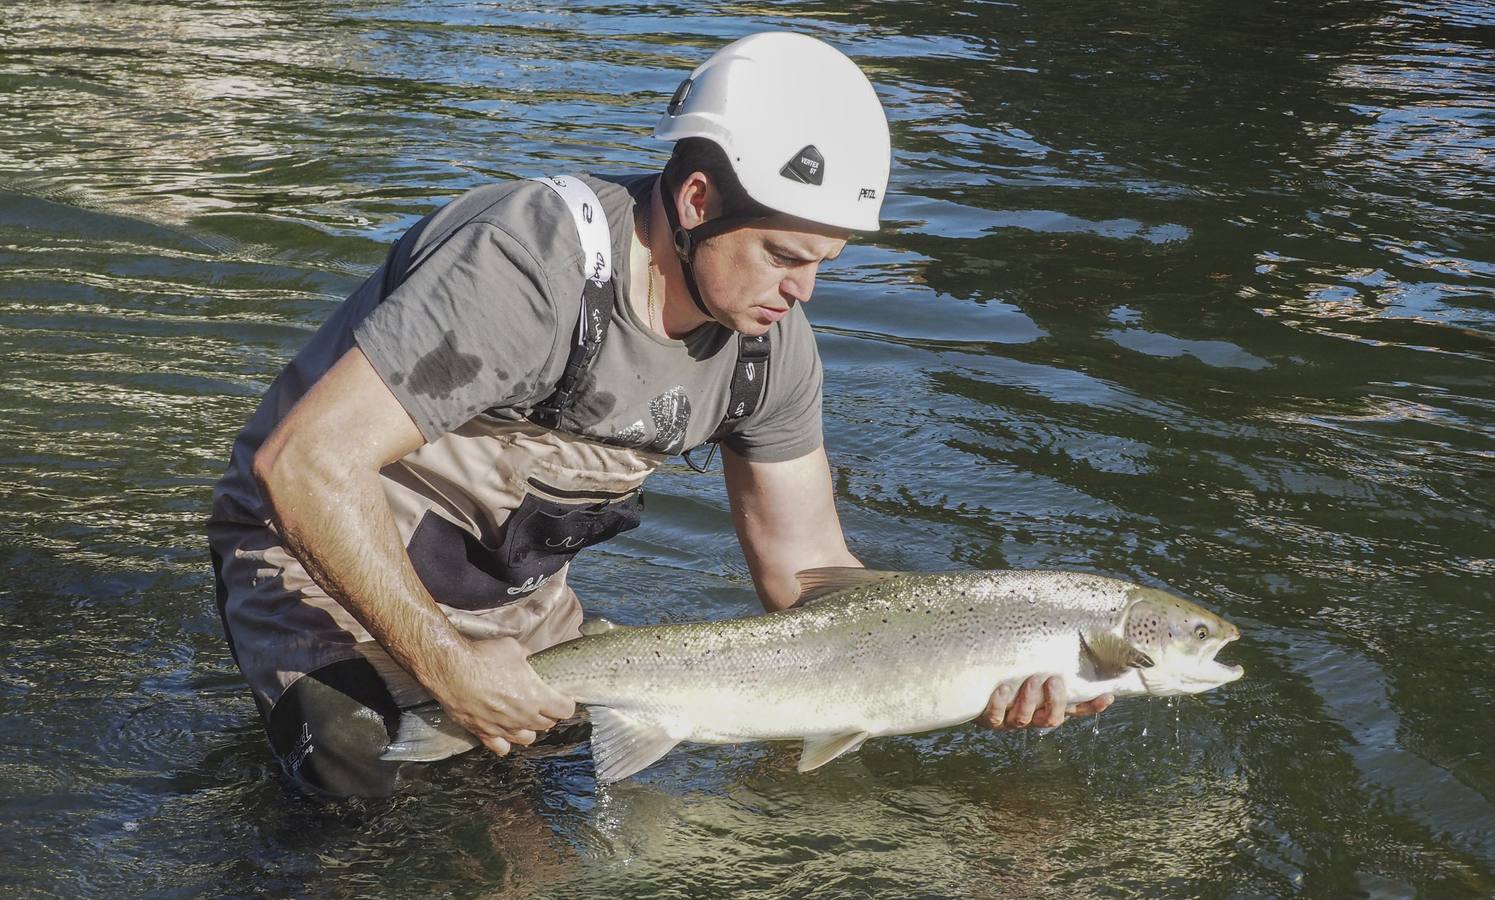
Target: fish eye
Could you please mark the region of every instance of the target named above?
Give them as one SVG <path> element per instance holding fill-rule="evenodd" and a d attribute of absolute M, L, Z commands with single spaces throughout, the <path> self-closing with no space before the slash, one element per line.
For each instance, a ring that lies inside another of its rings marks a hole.
<path fill-rule="evenodd" d="M 1194 632 L 1198 640 L 1203 641 L 1207 639 L 1210 633 L 1209 628 L 1203 623 L 1196 625 Z"/>

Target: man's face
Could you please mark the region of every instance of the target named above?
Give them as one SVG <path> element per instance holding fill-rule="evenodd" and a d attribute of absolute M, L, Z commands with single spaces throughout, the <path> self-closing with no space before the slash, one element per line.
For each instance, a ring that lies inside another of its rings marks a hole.
<path fill-rule="evenodd" d="M 695 255 L 695 273 L 705 302 L 718 322 L 749 337 L 763 334 L 796 303 L 811 299 L 820 262 L 837 257 L 848 240 L 849 232 L 826 228 L 788 217 L 775 217 L 758 225 L 732 230 L 701 243 Z"/>

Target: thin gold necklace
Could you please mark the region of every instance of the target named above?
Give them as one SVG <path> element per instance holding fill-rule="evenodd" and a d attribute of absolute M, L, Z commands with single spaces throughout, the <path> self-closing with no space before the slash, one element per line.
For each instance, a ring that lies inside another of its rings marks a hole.
<path fill-rule="evenodd" d="M 650 242 L 650 226 L 652 199 L 652 194 L 649 203 L 644 209 L 643 227 L 646 251 L 648 256 L 647 287 L 648 326 L 652 331 L 656 314 L 654 287 L 652 249 Z M 662 318 L 660 323 L 662 331 L 663 326 Z"/>

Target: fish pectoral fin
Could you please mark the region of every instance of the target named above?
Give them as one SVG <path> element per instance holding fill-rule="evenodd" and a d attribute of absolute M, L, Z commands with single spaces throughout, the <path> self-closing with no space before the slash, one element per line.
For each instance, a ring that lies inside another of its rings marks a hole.
<path fill-rule="evenodd" d="M 800 571 L 796 575 L 800 588 L 800 594 L 794 606 L 802 606 L 850 588 L 874 584 L 907 574 L 903 572 L 874 570 L 857 567 L 824 567 Z"/>
<path fill-rule="evenodd" d="M 381 755 L 380 759 L 392 761 L 432 762 L 444 759 L 478 747 L 481 743 L 473 735 L 452 721 L 435 701 L 429 701 L 419 706 L 402 709 L 396 735 Z"/>
<path fill-rule="evenodd" d="M 431 696 L 417 680 L 397 662 L 393 659 L 383 647 L 374 640 L 357 643 L 354 648 L 372 665 L 389 691 L 396 706 L 403 708 L 420 706 L 431 702 Z"/>
<path fill-rule="evenodd" d="M 657 761 L 680 741 L 660 724 L 631 716 L 611 707 L 593 706 L 588 709 L 592 725 L 591 741 L 597 779 L 600 784 L 612 783 L 631 776 Z"/>
<path fill-rule="evenodd" d="M 1088 638 L 1081 632 L 1080 639 L 1082 654 L 1093 669 L 1094 680 L 1109 680 L 1124 674 L 1128 668 L 1149 668 L 1155 664 L 1152 658 L 1122 638 L 1110 632 L 1100 632 Z"/>
<path fill-rule="evenodd" d="M 798 766 L 798 771 L 802 773 L 811 771 L 828 763 L 842 754 L 856 750 L 870 737 L 869 732 L 858 731 L 849 733 L 809 738 L 804 738 L 802 754 Z"/>

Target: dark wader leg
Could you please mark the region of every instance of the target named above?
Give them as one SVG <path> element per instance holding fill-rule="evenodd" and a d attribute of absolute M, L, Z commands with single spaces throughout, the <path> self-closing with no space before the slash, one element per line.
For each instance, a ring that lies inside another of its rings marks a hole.
<path fill-rule="evenodd" d="M 274 755 L 298 786 L 317 794 L 338 796 L 385 797 L 394 792 L 399 764 L 379 759 L 396 731 L 400 713 L 382 680 L 366 659 L 340 661 L 312 672 L 295 681 L 268 712 L 256 697 Z M 238 655 L 224 615 L 228 590 L 221 576 L 221 560 L 215 552 L 213 558 L 218 604 L 231 652 Z"/>
<path fill-rule="evenodd" d="M 400 713 L 379 675 L 367 661 L 360 658 L 331 664 L 301 677 L 281 696 L 268 717 L 267 730 L 271 746 L 289 777 L 319 793 L 337 796 L 385 797 L 394 793 L 399 763 L 379 759 L 396 731 Z"/>

